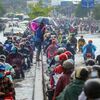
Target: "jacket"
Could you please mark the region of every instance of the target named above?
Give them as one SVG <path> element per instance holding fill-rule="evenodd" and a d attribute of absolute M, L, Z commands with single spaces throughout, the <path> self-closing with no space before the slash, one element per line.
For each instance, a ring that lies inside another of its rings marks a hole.
<path fill-rule="evenodd" d="M 83 54 L 84 56 L 87 52 L 92 53 L 94 56 L 95 50 L 96 52 L 96 48 L 93 44 L 89 43 L 90 44 L 85 45 L 82 50 L 83 50 Z M 90 52 L 86 49 L 88 49 L 88 47 L 92 49 L 91 52 Z"/>
<path fill-rule="evenodd" d="M 71 82 L 68 86 L 66 86 L 62 93 L 55 99 L 58 100 L 78 100 L 78 97 L 82 91 L 82 89 L 84 85 L 84 83 L 85 81 L 80 80 L 76 79 L 75 80 Z"/>
<path fill-rule="evenodd" d="M 57 83 L 56 88 L 54 94 L 53 100 L 56 100 L 56 97 L 62 92 L 66 85 L 67 85 L 71 82 L 70 81 L 71 72 L 65 72 L 67 73 L 63 73 L 63 74 L 59 79 Z"/>

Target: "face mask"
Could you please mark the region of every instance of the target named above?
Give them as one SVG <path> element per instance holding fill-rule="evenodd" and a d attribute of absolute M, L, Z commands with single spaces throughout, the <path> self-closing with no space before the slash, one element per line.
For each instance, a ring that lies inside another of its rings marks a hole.
<path fill-rule="evenodd" d="M 91 74 L 92 79 L 93 78 L 97 78 L 98 76 L 98 75 L 97 71 L 92 71 Z"/>
<path fill-rule="evenodd" d="M 3 78 L 4 76 L 4 74 L 0 73 L 0 78 Z"/>

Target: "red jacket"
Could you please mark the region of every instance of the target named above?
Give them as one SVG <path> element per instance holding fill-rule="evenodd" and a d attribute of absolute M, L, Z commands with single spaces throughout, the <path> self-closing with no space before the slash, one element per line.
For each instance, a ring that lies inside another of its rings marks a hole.
<path fill-rule="evenodd" d="M 62 92 L 66 85 L 68 85 L 70 82 L 70 77 L 72 73 L 70 72 L 66 72 L 68 73 L 64 73 L 59 79 L 56 86 L 53 98 L 53 100 L 56 100 L 56 97 Z"/>

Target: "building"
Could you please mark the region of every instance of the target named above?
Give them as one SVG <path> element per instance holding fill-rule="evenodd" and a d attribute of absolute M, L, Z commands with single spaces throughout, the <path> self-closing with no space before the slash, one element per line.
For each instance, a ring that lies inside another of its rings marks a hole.
<path fill-rule="evenodd" d="M 100 4 L 100 0 L 95 0 L 95 4 Z"/>
<path fill-rule="evenodd" d="M 14 12 L 14 13 L 18 11 L 20 11 L 25 12 L 26 10 L 26 8 L 25 8 L 27 5 L 27 0 L 1 0 L 1 4 L 2 3 L 4 7 L 7 12 Z"/>

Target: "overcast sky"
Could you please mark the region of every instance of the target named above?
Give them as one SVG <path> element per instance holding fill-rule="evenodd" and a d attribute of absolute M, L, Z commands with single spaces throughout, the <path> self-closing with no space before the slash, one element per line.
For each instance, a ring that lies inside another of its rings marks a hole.
<path fill-rule="evenodd" d="M 52 4 L 58 4 L 62 1 L 82 1 L 80 0 L 52 0 Z"/>

